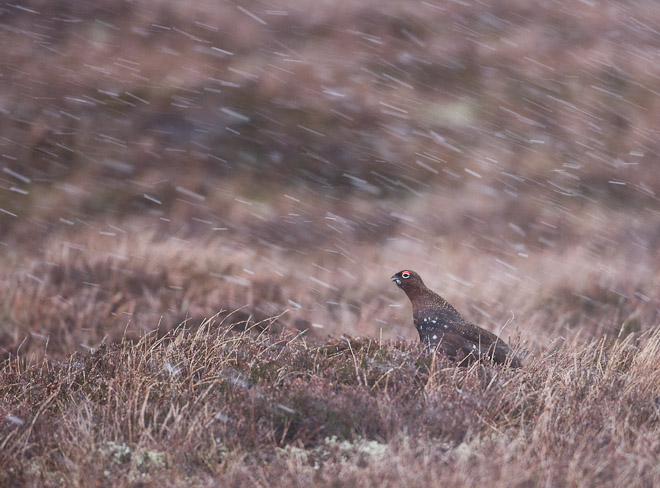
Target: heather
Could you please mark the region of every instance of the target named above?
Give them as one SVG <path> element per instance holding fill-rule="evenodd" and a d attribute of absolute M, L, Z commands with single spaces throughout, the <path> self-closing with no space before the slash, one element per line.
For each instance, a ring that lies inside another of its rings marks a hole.
<path fill-rule="evenodd" d="M 657 25 L 660 11 L 654 2 L 432 2 L 348 1 L 263 3 L 152 0 L 75 3 L 30 1 L 0 6 L 0 360 L 0 484 L 8 486 L 466 486 L 654 486 L 658 484 L 658 294 L 660 219 L 657 129 Z M 408 301 L 388 278 L 403 268 L 413 268 L 468 319 L 507 340 L 525 360 L 519 371 L 484 362 L 462 367 L 419 346 Z"/>

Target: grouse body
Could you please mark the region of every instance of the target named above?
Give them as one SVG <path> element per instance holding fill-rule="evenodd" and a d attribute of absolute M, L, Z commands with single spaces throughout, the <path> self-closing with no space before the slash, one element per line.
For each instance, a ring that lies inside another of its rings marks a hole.
<path fill-rule="evenodd" d="M 411 301 L 413 313 L 413 321 L 423 343 L 442 352 L 461 363 L 468 363 L 480 358 L 486 358 L 500 364 L 508 364 L 512 367 L 520 367 L 521 363 L 506 343 L 494 334 L 464 319 L 455 308 L 439 295 L 425 286 L 419 274 L 411 270 L 405 270 L 395 274 L 391 278 L 406 294 Z"/>

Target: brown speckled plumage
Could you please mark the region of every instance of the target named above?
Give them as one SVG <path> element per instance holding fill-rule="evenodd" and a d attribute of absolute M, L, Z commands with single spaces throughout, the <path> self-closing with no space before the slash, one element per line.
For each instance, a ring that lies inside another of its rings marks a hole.
<path fill-rule="evenodd" d="M 430 347 L 434 348 L 463 363 L 468 363 L 478 358 L 486 358 L 500 364 L 508 364 L 512 367 L 521 367 L 520 361 L 513 353 L 507 344 L 494 334 L 464 319 L 457 310 L 439 295 L 427 288 L 418 274 L 411 270 L 404 270 L 392 276 L 392 280 L 405 292 L 412 304 L 414 324 L 418 331 L 421 341 Z"/>

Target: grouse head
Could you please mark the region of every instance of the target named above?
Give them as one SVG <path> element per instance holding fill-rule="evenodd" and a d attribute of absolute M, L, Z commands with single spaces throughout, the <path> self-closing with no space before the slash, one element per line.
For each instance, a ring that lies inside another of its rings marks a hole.
<path fill-rule="evenodd" d="M 415 271 L 409 270 L 403 270 L 393 275 L 391 278 L 396 284 L 400 288 L 407 294 L 414 291 L 424 289 L 425 286 L 420 276 Z"/>

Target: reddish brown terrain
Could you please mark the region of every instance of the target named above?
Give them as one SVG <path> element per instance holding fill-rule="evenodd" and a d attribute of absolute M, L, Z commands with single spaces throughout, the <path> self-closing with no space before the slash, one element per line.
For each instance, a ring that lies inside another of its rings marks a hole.
<path fill-rule="evenodd" d="M 495 486 L 654 486 L 660 484 L 660 280 L 660 114 L 659 9 L 655 1 L 503 1 L 409 2 L 372 0 L 279 3 L 157 0 L 76 2 L 28 0 L 0 6 L 0 441 L 0 486 Z M 523 357 L 523 369 L 510 369 L 485 362 L 459 368 L 444 356 L 429 354 L 419 343 L 408 300 L 390 281 L 391 274 L 413 268 L 468 320 L 498 335 Z"/>

